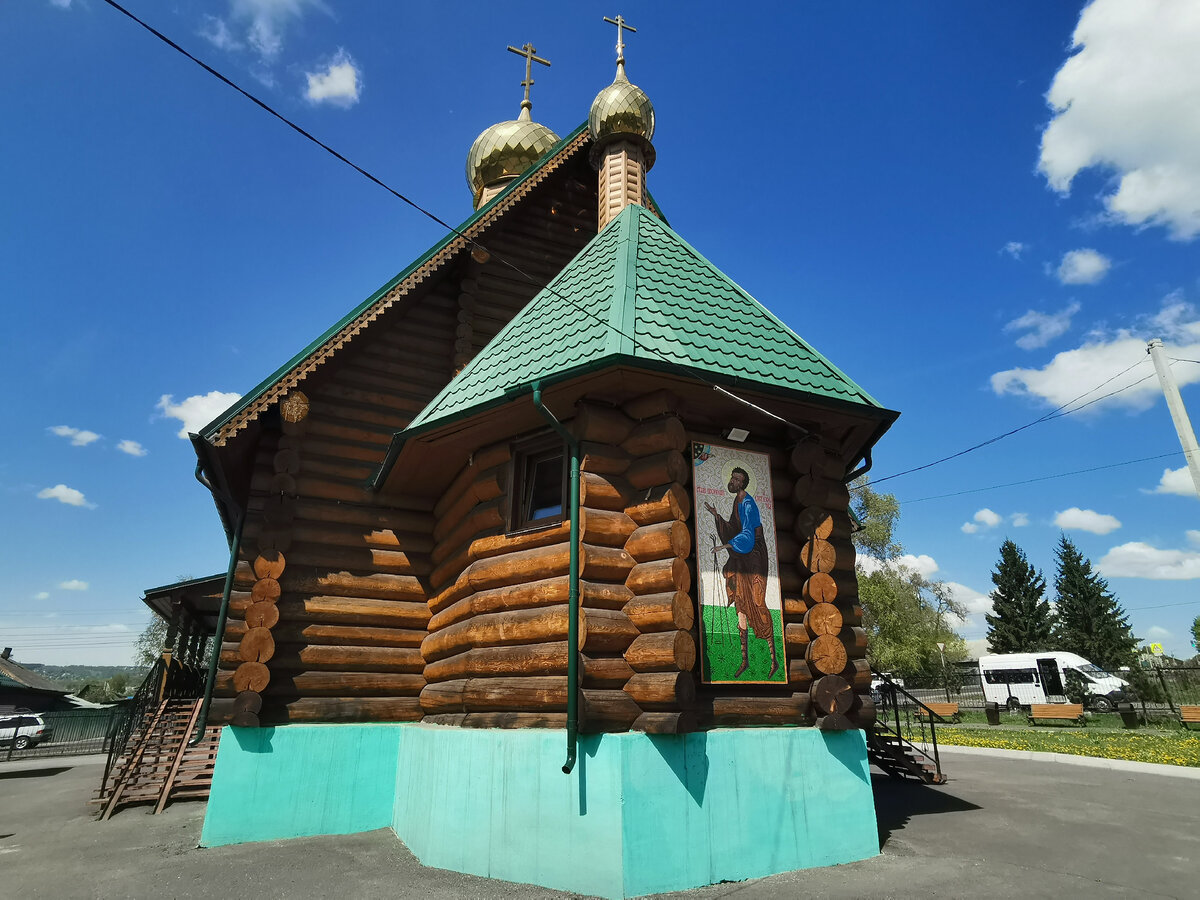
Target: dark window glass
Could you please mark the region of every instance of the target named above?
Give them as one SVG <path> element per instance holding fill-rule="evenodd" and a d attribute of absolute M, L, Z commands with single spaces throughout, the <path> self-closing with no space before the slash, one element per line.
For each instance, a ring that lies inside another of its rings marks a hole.
<path fill-rule="evenodd" d="M 563 506 L 562 485 L 563 455 L 556 455 L 530 459 L 528 469 L 527 495 L 524 499 L 524 507 L 527 513 L 527 522 L 533 522 L 552 517 L 562 517 Z"/>
<path fill-rule="evenodd" d="M 513 460 L 509 532 L 552 525 L 561 522 L 565 515 L 565 457 L 562 441 L 555 435 L 548 435 L 523 442 L 514 447 Z"/>

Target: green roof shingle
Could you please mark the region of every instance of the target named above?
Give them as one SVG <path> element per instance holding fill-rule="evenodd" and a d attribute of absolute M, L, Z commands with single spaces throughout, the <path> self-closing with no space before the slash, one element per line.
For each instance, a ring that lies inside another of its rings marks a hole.
<path fill-rule="evenodd" d="M 495 402 L 533 382 L 619 358 L 661 368 L 665 365 L 685 367 L 699 377 L 781 388 L 880 410 L 875 400 L 675 233 L 669 226 L 641 206 L 631 205 L 595 238 L 447 385 L 401 434 L 423 431 Z"/>

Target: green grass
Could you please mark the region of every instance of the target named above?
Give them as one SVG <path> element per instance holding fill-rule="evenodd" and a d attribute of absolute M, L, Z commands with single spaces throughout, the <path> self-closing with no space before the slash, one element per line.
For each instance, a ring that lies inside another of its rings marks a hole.
<path fill-rule="evenodd" d="M 1200 733 L 1170 732 L 1111 731 L 1087 728 L 1000 728 L 982 729 L 939 726 L 937 730 L 938 744 L 1049 752 L 1114 759 L 1195 767 L 1200 767 Z"/>
<path fill-rule="evenodd" d="M 753 630 L 749 630 L 748 647 L 749 666 L 741 676 L 735 679 L 734 674 L 742 662 L 736 610 L 732 607 L 716 607 L 701 603 L 702 623 L 701 652 L 704 680 L 716 682 L 766 682 L 771 665 L 770 650 L 767 641 L 756 637 Z M 787 670 L 784 652 L 783 627 L 781 610 L 769 610 L 773 623 L 777 658 L 780 665 L 770 682 L 787 683 Z"/>

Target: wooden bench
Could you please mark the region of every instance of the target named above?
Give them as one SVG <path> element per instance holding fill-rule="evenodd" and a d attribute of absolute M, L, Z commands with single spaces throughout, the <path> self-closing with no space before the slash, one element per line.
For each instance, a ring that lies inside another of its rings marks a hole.
<path fill-rule="evenodd" d="M 917 714 L 919 718 L 929 718 L 930 712 L 942 719 L 948 720 L 957 723 L 961 719 L 958 703 L 934 702 L 926 702 L 923 707 L 917 707 Z"/>
<path fill-rule="evenodd" d="M 1085 725 L 1085 718 L 1082 704 L 1035 704 L 1031 705 L 1028 720 L 1031 726 L 1042 720 L 1073 720 L 1080 725 Z"/>
<path fill-rule="evenodd" d="M 1181 705 L 1179 708 L 1181 722 L 1186 730 L 1190 730 L 1191 724 L 1200 724 L 1200 705 Z"/>

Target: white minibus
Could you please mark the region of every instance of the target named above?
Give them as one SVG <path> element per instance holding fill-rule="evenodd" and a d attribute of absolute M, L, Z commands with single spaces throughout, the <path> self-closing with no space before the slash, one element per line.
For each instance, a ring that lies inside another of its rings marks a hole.
<path fill-rule="evenodd" d="M 985 701 L 994 702 L 1013 710 L 1033 704 L 1068 702 L 1065 687 L 1068 672 L 1073 671 L 1080 676 L 1085 689 L 1084 706 L 1099 712 L 1114 711 L 1118 702 L 1134 699 L 1127 682 L 1101 669 L 1082 657 L 1072 653 L 1055 650 L 1038 653 L 985 655 L 979 658 L 979 667 Z"/>

